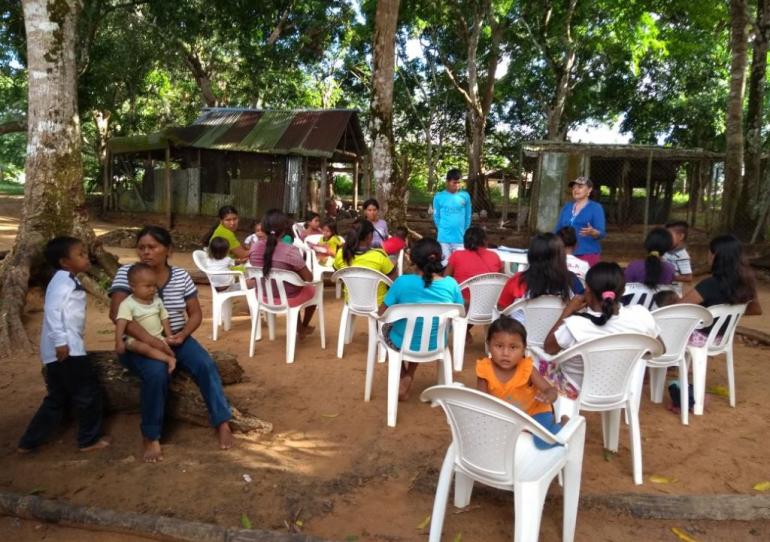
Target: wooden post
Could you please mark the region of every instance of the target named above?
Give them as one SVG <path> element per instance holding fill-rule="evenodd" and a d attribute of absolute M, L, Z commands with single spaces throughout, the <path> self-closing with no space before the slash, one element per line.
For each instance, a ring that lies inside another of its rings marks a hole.
<path fill-rule="evenodd" d="M 353 175 L 353 210 L 357 209 L 358 205 L 359 178 L 359 161 L 358 156 L 354 162 Z"/>
<path fill-rule="evenodd" d="M 649 203 L 650 199 L 651 179 L 652 169 L 653 153 L 651 149 L 648 159 L 646 179 L 645 206 L 644 211 L 644 231 L 645 237 L 648 231 L 649 217 Z"/>
<path fill-rule="evenodd" d="M 321 164 L 320 192 L 319 213 L 323 214 L 326 208 L 327 190 L 327 181 L 328 183 L 327 174 L 327 158 L 323 158 Z"/>
<path fill-rule="evenodd" d="M 106 151 L 105 161 L 103 167 L 103 187 L 102 210 L 102 214 L 108 210 L 109 204 L 111 181 L 109 173 L 110 167 L 111 154 L 109 148 L 107 148 Z"/>
<path fill-rule="evenodd" d="M 167 141 L 165 152 L 165 164 L 164 175 L 165 187 L 166 209 L 166 220 L 168 229 L 172 230 L 172 189 L 171 182 L 170 159 L 170 145 Z"/>
<path fill-rule="evenodd" d="M 510 179 L 506 178 L 506 174 L 503 174 L 503 180 L 502 178 L 503 186 L 503 199 L 502 220 L 503 224 L 506 220 L 507 222 L 509 205 L 510 187 Z"/>

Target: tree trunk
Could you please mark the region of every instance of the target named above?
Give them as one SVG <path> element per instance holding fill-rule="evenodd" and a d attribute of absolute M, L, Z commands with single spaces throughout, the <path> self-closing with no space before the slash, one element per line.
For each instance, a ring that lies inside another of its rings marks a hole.
<path fill-rule="evenodd" d="M 730 88 L 727 107 L 725 176 L 720 223 L 721 229 L 725 231 L 733 231 L 736 223 L 736 217 L 741 189 L 743 158 L 743 137 L 742 114 L 745 71 L 747 58 L 746 7 L 746 0 L 730 0 L 731 26 L 730 48 L 732 52 Z"/>
<path fill-rule="evenodd" d="M 746 126 L 745 166 L 742 186 L 738 208 L 743 211 L 737 216 L 736 228 L 742 237 L 746 237 L 750 234 L 758 219 L 759 211 L 761 175 L 761 148 L 762 144 L 761 133 L 764 111 L 765 82 L 767 67 L 768 41 L 768 34 L 770 30 L 770 0 L 757 0 L 757 7 L 756 30 L 752 50 L 752 60 L 748 91 L 748 102 Z"/>
<path fill-rule="evenodd" d="M 31 267 L 40 263 L 41 249 L 46 241 L 57 235 L 74 234 L 85 229 L 87 219 L 82 182 L 81 142 L 76 89 L 75 33 L 80 2 L 76 0 L 61 0 L 55 3 L 44 0 L 24 0 L 22 3 L 27 41 L 27 62 L 30 83 L 28 93 L 28 133 L 25 193 L 21 220 L 13 250 L 0 267 L 0 283 L 2 287 L 2 299 L 0 303 L 0 355 L 21 349 L 30 351 L 31 345 L 22 324 L 21 316 L 28 288 Z"/>
<path fill-rule="evenodd" d="M 204 67 L 199 57 L 194 51 L 190 51 L 185 44 L 185 59 L 188 66 L 189 67 L 199 89 L 201 94 L 201 99 L 204 105 L 210 107 L 214 107 L 218 104 L 212 88 L 210 73 Z"/>
<path fill-rule="evenodd" d="M 398 173 L 393 127 L 393 91 L 395 60 L 395 40 L 400 0 L 378 0 L 376 9 L 375 22 L 372 81 L 371 122 L 372 140 L 372 169 L 377 197 L 382 207 L 386 219 L 394 225 L 405 224 L 406 211 L 403 199 L 405 184 Z"/>
<path fill-rule="evenodd" d="M 469 193 L 471 197 L 472 206 L 474 211 L 486 210 L 491 211 L 493 207 L 487 186 L 486 180 L 483 172 L 482 157 L 486 120 L 483 116 L 476 114 L 473 110 L 469 110 L 468 115 L 468 130 L 469 134 L 468 143 L 468 161 L 469 167 L 467 187 Z"/>
<path fill-rule="evenodd" d="M 109 411 L 138 411 L 140 407 L 140 380 L 117 361 L 117 353 L 110 351 L 96 351 L 89 354 L 97 369 L 102 388 L 105 393 L 105 401 Z M 191 375 L 183 371 L 177 371 L 170 383 L 167 407 L 167 413 L 171 418 L 181 420 L 205 427 L 209 426 L 207 409 L 199 390 Z M 243 371 L 235 355 L 224 352 L 210 352 L 216 364 L 224 386 L 243 382 Z M 231 425 L 234 430 L 242 432 L 256 431 L 264 433 L 272 432 L 272 424 L 240 411 L 230 400 L 232 413 Z"/>
<path fill-rule="evenodd" d="M 570 78 L 575 59 L 575 52 L 574 47 L 570 47 L 566 53 L 565 58 L 565 64 L 556 75 L 557 79 L 554 95 L 552 102 L 548 109 L 547 122 L 547 140 L 564 140 L 566 136 L 566 127 L 562 125 L 562 119 L 569 94 L 570 86 Z"/>

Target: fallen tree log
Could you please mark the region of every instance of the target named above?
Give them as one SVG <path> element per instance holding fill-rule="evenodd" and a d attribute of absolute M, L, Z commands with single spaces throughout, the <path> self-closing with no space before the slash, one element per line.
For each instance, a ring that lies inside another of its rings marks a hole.
<path fill-rule="evenodd" d="M 736 329 L 736 333 L 741 336 L 748 339 L 755 341 L 764 346 L 770 346 L 770 334 L 754 329 L 743 326 L 738 326 Z"/>
<path fill-rule="evenodd" d="M 110 351 L 97 351 L 88 353 L 98 369 L 100 381 L 105 392 L 105 401 L 109 411 L 138 411 L 140 406 L 139 379 L 119 363 L 116 352 Z M 209 426 L 206 405 L 193 378 L 186 371 L 176 371 L 170 383 L 166 411 L 168 416 L 202 426 Z M 217 351 L 210 354 L 216 363 L 224 386 L 241 382 L 243 378 L 243 369 L 237 361 L 237 356 L 224 352 Z M 272 424 L 242 411 L 230 400 L 232 414 L 231 427 L 234 431 L 268 433 L 272 431 Z"/>
<path fill-rule="evenodd" d="M 730 494 L 714 495 L 681 495 L 621 494 L 603 494 L 601 495 L 580 495 L 580 506 L 588 508 L 594 507 L 625 512 L 634 517 L 646 519 L 727 520 L 752 521 L 770 519 L 770 495 L 734 495 Z"/>
<path fill-rule="evenodd" d="M 74 527 L 114 533 L 122 533 L 162 540 L 182 542 L 324 542 L 319 538 L 302 534 L 293 534 L 261 529 L 250 529 L 228 528 L 212 524 L 155 515 L 124 512 L 94 507 L 77 506 L 61 501 L 56 501 L 35 496 L 24 496 L 0 491 L 0 515 L 4 515 Z"/>

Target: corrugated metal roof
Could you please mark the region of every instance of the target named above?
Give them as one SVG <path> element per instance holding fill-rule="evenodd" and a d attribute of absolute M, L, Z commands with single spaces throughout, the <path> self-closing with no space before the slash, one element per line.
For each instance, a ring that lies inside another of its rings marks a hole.
<path fill-rule="evenodd" d="M 144 136 L 113 137 L 108 143 L 112 153 L 140 152 L 164 148 L 168 141 L 172 146 L 273 154 L 290 154 L 331 158 L 339 148 L 355 153 L 355 149 L 344 149 L 346 129 L 348 138 L 356 138 L 359 149 L 366 149 L 356 110 L 262 110 L 221 108 L 203 109 L 200 116 L 189 126 L 168 128 L 158 133 Z"/>

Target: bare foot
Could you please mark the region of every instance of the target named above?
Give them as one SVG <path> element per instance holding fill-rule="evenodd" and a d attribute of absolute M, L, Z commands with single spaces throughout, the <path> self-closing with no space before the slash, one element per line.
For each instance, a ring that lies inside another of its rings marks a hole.
<path fill-rule="evenodd" d="M 314 332 L 315 328 L 314 326 L 302 326 L 302 324 L 299 328 L 298 333 L 300 337 L 308 336 Z"/>
<path fill-rule="evenodd" d="M 109 447 L 111 444 L 111 438 L 107 437 L 102 437 L 92 445 L 80 448 L 79 450 L 82 452 L 88 452 L 97 450 Z"/>
<path fill-rule="evenodd" d="M 218 437 L 220 449 L 225 450 L 232 448 L 234 441 L 232 433 L 228 422 L 224 422 L 216 428 L 216 430 Z"/>
<path fill-rule="evenodd" d="M 151 440 L 144 438 L 143 441 L 143 458 L 144 462 L 149 463 L 154 463 L 158 462 L 163 461 L 163 457 L 160 445 L 158 440 Z"/>
<path fill-rule="evenodd" d="M 412 383 L 413 377 L 407 374 L 401 377 L 399 385 L 399 401 L 406 401 L 409 396 L 409 391 Z"/>

